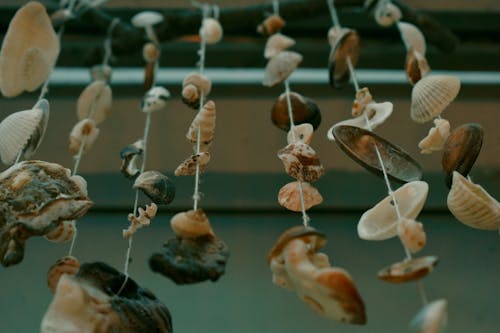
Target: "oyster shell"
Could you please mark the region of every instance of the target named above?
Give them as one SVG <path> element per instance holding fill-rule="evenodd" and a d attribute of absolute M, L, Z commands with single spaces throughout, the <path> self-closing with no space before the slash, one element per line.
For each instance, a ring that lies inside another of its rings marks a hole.
<path fill-rule="evenodd" d="M 187 132 L 186 137 L 193 145 L 196 145 L 198 136 L 198 127 L 200 130 L 200 151 L 208 151 L 209 148 L 214 138 L 215 132 L 216 114 L 216 110 L 215 103 L 210 100 L 204 106 L 197 114 L 193 120 Z"/>
<path fill-rule="evenodd" d="M 217 19 L 211 18 L 206 18 L 202 20 L 202 25 L 199 32 L 200 37 L 205 39 L 207 44 L 213 44 L 217 43 L 222 39 L 223 35 L 223 30 L 221 25 Z"/>
<path fill-rule="evenodd" d="M 70 256 L 64 256 L 56 261 L 56 263 L 50 267 L 47 273 L 47 283 L 49 290 L 53 293 L 55 293 L 57 285 L 60 279 L 63 274 L 76 275 L 80 267 L 80 264 L 76 257 Z"/>
<path fill-rule="evenodd" d="M 120 156 L 122 160 L 120 171 L 128 178 L 132 178 L 136 176 L 140 173 L 139 160 L 144 150 L 144 141 L 141 139 L 126 147 L 120 151 Z"/>
<path fill-rule="evenodd" d="M 64 221 L 61 223 L 54 229 L 45 235 L 44 238 L 52 242 L 57 243 L 65 243 L 71 241 L 77 231 L 75 221 L 71 220 L 72 221 Z"/>
<path fill-rule="evenodd" d="M 185 160 L 178 166 L 174 172 L 176 176 L 180 176 L 193 175 L 196 173 L 196 165 L 199 165 L 199 171 L 202 172 L 204 171 L 206 166 L 210 160 L 210 153 L 206 152 L 201 152 L 198 154 L 194 154 L 189 158 Z"/>
<path fill-rule="evenodd" d="M 278 151 L 277 156 L 283 163 L 287 173 L 294 178 L 306 182 L 313 182 L 319 179 L 324 173 L 324 169 L 316 153 L 308 144 L 301 142 L 297 142 L 288 145 L 284 148 Z"/>
<path fill-rule="evenodd" d="M 439 119 L 434 119 L 434 127 L 430 129 L 428 135 L 419 142 L 418 146 L 421 150 L 421 154 L 429 154 L 435 151 L 443 150 L 446 140 L 450 134 L 450 123 L 445 119 L 441 118 Z"/>
<path fill-rule="evenodd" d="M 287 184 L 280 189 L 278 196 L 278 201 L 280 205 L 290 210 L 295 212 L 299 212 L 302 210 L 299 187 L 299 182 L 295 181 Z M 321 204 L 324 201 L 319 191 L 314 187 L 308 183 L 302 182 L 302 190 L 304 198 L 304 209 L 307 210 L 314 206 Z"/>
<path fill-rule="evenodd" d="M 409 327 L 411 333 L 440 333 L 444 332 L 444 327 L 446 326 L 447 318 L 447 301 L 444 299 L 439 299 L 425 305 L 415 316 L 410 323 Z"/>
<path fill-rule="evenodd" d="M 138 176 L 135 181 L 133 187 L 135 189 L 139 189 L 151 199 L 155 203 L 159 205 L 166 205 L 173 201 L 175 194 L 175 185 L 169 178 L 158 171 L 145 171 Z"/>
<path fill-rule="evenodd" d="M 332 46 L 331 52 L 329 58 L 329 83 L 334 88 L 340 88 L 350 80 L 350 73 L 347 59 L 349 58 L 353 67 L 355 67 L 358 60 L 360 49 L 360 40 L 356 30 L 342 29 L 335 38 L 335 42 Z"/>
<path fill-rule="evenodd" d="M 321 113 L 317 104 L 311 99 L 303 96 L 295 92 L 290 92 L 290 100 L 294 123 L 296 125 L 307 123 L 311 124 L 315 130 L 318 128 L 321 122 Z M 281 94 L 273 105 L 271 111 L 271 119 L 274 125 L 283 130 L 288 131 L 290 130 L 290 119 L 288 111 L 288 105 L 286 93 Z"/>
<path fill-rule="evenodd" d="M 263 84 L 264 86 L 271 87 L 276 85 L 286 80 L 293 72 L 303 60 L 303 56 L 297 52 L 289 51 L 282 51 L 270 59 L 267 64 L 264 75 Z"/>
<path fill-rule="evenodd" d="M 291 38 L 280 33 L 276 33 L 271 36 L 267 40 L 264 52 L 264 58 L 269 59 L 275 56 L 281 52 L 295 45 L 295 40 Z"/>
<path fill-rule="evenodd" d="M 270 15 L 257 27 L 257 31 L 261 34 L 266 36 L 270 36 L 280 31 L 285 25 L 285 21 L 278 15 Z"/>
<path fill-rule="evenodd" d="M 112 98 L 112 91 L 108 84 L 104 81 L 98 80 L 100 81 L 95 81 L 88 85 L 80 95 L 77 102 L 77 115 L 79 120 L 83 120 L 89 118 L 95 121 L 96 125 L 104 121 L 108 116 L 111 110 Z"/>
<path fill-rule="evenodd" d="M 69 140 L 70 142 L 69 146 L 69 150 L 72 155 L 76 155 L 79 153 L 81 145 L 83 144 L 82 152 L 84 153 L 88 152 L 97 138 L 99 133 L 99 129 L 97 129 L 95 122 L 91 119 L 87 118 L 78 122 L 73 128 L 70 134 Z"/>
<path fill-rule="evenodd" d="M 431 272 L 438 262 L 438 257 L 434 256 L 428 256 L 424 257 L 421 257 L 396 263 L 379 271 L 377 274 L 378 278 L 391 283 L 400 283 L 418 280 L 426 276 Z"/>

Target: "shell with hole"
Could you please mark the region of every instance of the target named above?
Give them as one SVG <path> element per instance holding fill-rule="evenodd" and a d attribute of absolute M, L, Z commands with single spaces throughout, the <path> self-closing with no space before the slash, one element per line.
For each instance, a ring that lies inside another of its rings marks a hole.
<path fill-rule="evenodd" d="M 278 15 L 270 15 L 260 24 L 259 24 L 257 28 L 257 32 L 265 36 L 270 36 L 280 31 L 285 25 L 285 21 Z"/>
<path fill-rule="evenodd" d="M 398 235 L 401 241 L 405 248 L 409 250 L 410 252 L 415 253 L 421 250 L 425 246 L 426 242 L 426 234 L 423 227 L 423 224 L 412 219 L 404 218 L 400 218 L 397 223 L 397 229 Z"/>
<path fill-rule="evenodd" d="M 120 171 L 128 178 L 132 178 L 136 176 L 140 173 L 139 160 L 144 150 L 144 141 L 142 140 L 138 140 L 132 144 L 127 146 L 120 151 L 120 156 L 122 160 Z"/>
<path fill-rule="evenodd" d="M 324 169 L 314 149 L 307 144 L 302 142 L 297 142 L 288 145 L 277 152 L 278 158 L 282 161 L 286 171 L 291 177 L 304 182 L 314 182 L 324 175 Z"/>
<path fill-rule="evenodd" d="M 438 119 L 434 119 L 434 127 L 430 129 L 428 135 L 419 142 L 418 146 L 421 150 L 421 154 L 429 154 L 435 151 L 439 151 L 443 149 L 446 141 L 450 133 L 450 124 L 446 119 L 440 118 Z"/>
<path fill-rule="evenodd" d="M 161 110 L 166 107 L 167 100 L 170 98 L 170 92 L 165 88 L 160 86 L 156 86 L 147 91 L 141 102 L 141 108 L 142 112 L 146 113 L 150 113 L 155 112 Z"/>
<path fill-rule="evenodd" d="M 302 142 L 307 144 L 311 144 L 313 133 L 314 135 L 314 130 L 313 126 L 309 123 L 302 123 L 304 124 L 297 125 L 290 129 L 287 134 L 287 143 L 289 144 L 297 142 Z"/>
<path fill-rule="evenodd" d="M 111 110 L 112 98 L 112 91 L 108 84 L 104 81 L 99 80 L 93 82 L 86 87 L 80 95 L 77 102 L 77 115 L 79 120 L 83 120 L 88 118 L 94 120 L 96 124 L 103 122 L 108 116 Z"/>
<path fill-rule="evenodd" d="M 181 176 L 196 175 L 196 168 L 199 164 L 199 172 L 203 172 L 205 170 L 206 166 L 210 160 L 210 152 L 201 152 L 191 156 L 185 160 L 178 166 L 174 172 L 176 176 Z"/>
<path fill-rule="evenodd" d="M 388 27 L 399 21 L 403 17 L 400 9 L 389 1 L 378 1 L 374 11 L 374 17 L 376 22 L 381 26 Z"/>
<path fill-rule="evenodd" d="M 428 275 L 438 263 L 438 257 L 434 256 L 425 256 L 399 262 L 393 264 L 380 270 L 377 274 L 378 278 L 390 283 L 401 283 L 413 281 L 421 279 Z"/>
<path fill-rule="evenodd" d="M 426 53 L 426 43 L 425 38 L 421 31 L 414 25 L 406 22 L 398 22 L 397 26 L 399 30 L 404 44 L 408 52 L 411 49 L 419 53 L 424 57 Z"/>
<path fill-rule="evenodd" d="M 133 189 L 139 189 L 152 200 L 155 204 L 162 205 L 166 205 L 173 201 L 175 197 L 176 188 L 173 182 L 169 178 L 158 171 L 145 171 L 138 176 L 135 181 L 133 185 Z"/>
<path fill-rule="evenodd" d="M 55 293 L 57 285 L 62 275 L 67 274 L 72 276 L 76 275 L 80 267 L 80 263 L 79 263 L 78 259 L 72 256 L 64 256 L 56 261 L 56 263 L 52 265 L 49 269 L 47 273 L 47 283 L 49 290 L 53 293 Z"/>
<path fill-rule="evenodd" d="M 208 77 L 197 72 L 194 72 L 189 74 L 184 78 L 182 86 L 182 100 L 188 107 L 198 110 L 199 106 L 202 93 L 205 99 L 210 93 L 211 89 L 211 81 Z"/>
<path fill-rule="evenodd" d="M 274 86 L 286 80 L 293 72 L 303 60 L 303 56 L 297 52 L 289 51 L 282 51 L 270 59 L 267 63 L 262 84 L 265 86 L 270 87 Z"/>
<path fill-rule="evenodd" d="M 86 118 L 80 121 L 74 126 L 70 134 L 69 141 L 69 152 L 74 156 L 78 155 L 81 149 L 83 154 L 88 152 L 97 138 L 99 133 L 99 130 L 96 126 L 95 122 L 91 119 Z"/>
<path fill-rule="evenodd" d="M 208 151 L 213 140 L 215 135 L 216 111 L 215 103 L 210 100 L 203 107 L 197 114 L 190 125 L 190 126 L 186 135 L 187 140 L 196 146 L 198 139 L 198 129 L 200 134 L 199 138 L 200 140 L 200 151 Z"/>
<path fill-rule="evenodd" d="M 190 210 L 185 212 L 181 212 L 173 216 L 170 222 L 172 229 L 177 237 L 184 238 L 195 238 L 207 236 L 216 237 L 213 231 L 210 223 L 206 215 L 200 208 L 196 210 Z"/>
<path fill-rule="evenodd" d="M 307 210 L 314 206 L 321 204 L 324 201 L 319 191 L 314 187 L 308 183 L 304 182 L 299 185 L 298 181 L 294 181 L 287 184 L 282 187 L 279 192 L 278 196 L 278 200 L 279 204 L 289 210 L 296 212 L 302 212 L 302 207 L 299 186 L 303 186 L 302 187 L 303 198 L 304 204 L 304 210 Z"/>
<path fill-rule="evenodd" d="M 293 117 L 293 121 L 295 125 L 307 123 L 311 124 L 315 130 L 318 128 L 321 122 L 321 113 L 319 107 L 315 101 L 296 92 L 290 92 L 289 96 Z M 287 97 L 286 93 L 282 93 L 278 98 L 273 105 L 271 111 L 271 119 L 274 125 L 285 131 L 289 131 L 291 126 L 289 117 Z"/>
<path fill-rule="evenodd" d="M 360 49 L 360 40 L 356 30 L 343 29 L 338 33 L 338 36 L 335 40 L 335 42 L 332 46 L 331 52 L 329 58 L 329 83 L 334 88 L 340 88 L 350 80 L 349 60 L 353 67 L 355 67 L 358 61 Z"/>
<path fill-rule="evenodd" d="M 204 18 L 199 32 L 200 37 L 205 39 L 207 44 L 213 44 L 217 43 L 222 39 L 223 35 L 223 31 L 222 27 L 220 23 L 217 19 L 211 18 Z"/>
<path fill-rule="evenodd" d="M 447 301 L 444 299 L 439 299 L 427 304 L 419 311 L 411 321 L 409 325 L 410 333 L 444 333 L 447 320 Z"/>
<path fill-rule="evenodd" d="M 405 69 L 407 78 L 410 84 L 414 85 L 420 80 L 424 77 L 427 76 L 430 71 L 430 68 L 424 55 L 423 55 L 417 51 L 410 49 L 407 53 L 405 64 Z"/>
<path fill-rule="evenodd" d="M 56 228 L 45 235 L 44 238 L 52 242 L 57 243 L 64 243 L 68 242 L 72 240 L 76 232 L 76 225 L 74 220 L 69 221 L 64 221 L 60 224 Z"/>
<path fill-rule="evenodd" d="M 276 33 L 269 37 L 266 43 L 264 53 L 264 58 L 269 59 L 275 56 L 281 52 L 295 45 L 295 40 L 291 38 L 280 33 Z"/>

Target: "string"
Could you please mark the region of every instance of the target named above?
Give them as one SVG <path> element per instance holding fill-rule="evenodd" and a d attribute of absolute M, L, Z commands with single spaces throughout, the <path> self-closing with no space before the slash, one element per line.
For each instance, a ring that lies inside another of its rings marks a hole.
<path fill-rule="evenodd" d="M 118 18 L 114 18 L 110 24 L 107 31 L 107 37 L 104 42 L 104 51 L 105 51 L 102 64 L 107 66 L 109 62 L 113 55 L 112 54 L 112 35 L 113 29 L 117 26 L 120 21 L 120 19 Z"/>
<path fill-rule="evenodd" d="M 273 0 L 272 4 L 273 6 L 273 11 L 274 15 L 279 15 L 279 0 Z"/>

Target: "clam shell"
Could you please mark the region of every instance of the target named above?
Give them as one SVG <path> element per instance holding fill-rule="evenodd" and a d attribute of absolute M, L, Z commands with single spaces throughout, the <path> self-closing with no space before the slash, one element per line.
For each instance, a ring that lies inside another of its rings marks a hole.
<path fill-rule="evenodd" d="M 223 35 L 223 30 L 221 25 L 217 19 L 211 18 L 206 18 L 202 20 L 202 25 L 199 32 L 200 37 L 205 39 L 207 44 L 213 44 L 217 43 L 222 39 Z"/>
<path fill-rule="evenodd" d="M 426 242 L 426 234 L 423 227 L 423 224 L 412 219 L 405 218 L 401 218 L 397 223 L 397 229 L 398 235 L 405 248 L 409 250 L 410 252 L 415 253 L 421 250 L 425 246 Z"/>
<path fill-rule="evenodd" d="M 189 158 L 185 160 L 176 168 L 175 173 L 176 176 L 180 176 L 195 175 L 196 171 L 196 165 L 199 165 L 199 171 L 202 172 L 205 170 L 206 166 L 210 160 L 210 153 L 206 152 L 201 152 L 198 154 L 194 154 Z"/>
<path fill-rule="evenodd" d="M 361 217 L 358 223 L 357 229 L 359 237 L 366 240 L 383 240 L 391 238 L 397 235 L 398 223 L 398 215 L 392 203 L 392 197 L 389 195 L 372 208 L 364 213 Z M 400 187 L 394 192 L 401 216 L 404 218 L 413 220 L 417 218 L 425 203 L 428 193 L 428 183 L 421 181 L 412 181 Z"/>
<path fill-rule="evenodd" d="M 155 203 L 159 205 L 166 205 L 170 203 L 174 199 L 175 195 L 175 185 L 168 177 L 157 171 L 147 171 L 140 174 L 136 179 L 133 186 L 134 189 L 139 189 L 151 199 Z"/>
<path fill-rule="evenodd" d="M 205 98 L 210 94 L 211 88 L 211 81 L 208 77 L 197 72 L 194 72 L 189 74 L 185 77 L 183 81 L 182 100 L 186 105 L 194 109 L 198 109 L 200 103 L 201 93 L 203 92 Z"/>
<path fill-rule="evenodd" d="M 421 179 L 422 175 L 421 168 L 418 163 L 409 156 L 405 151 L 370 131 L 352 126 L 341 125 L 333 127 L 332 133 L 336 143 L 349 157 L 369 171 L 383 178 L 383 173 L 375 148 L 375 144 L 378 148 L 387 174 L 390 179 L 400 183 L 408 182 Z"/>
<path fill-rule="evenodd" d="M 141 108 L 142 112 L 147 113 L 155 112 L 160 110 L 164 108 L 168 99 L 170 98 L 170 93 L 165 87 L 155 86 L 146 92 L 146 93 L 142 100 L 141 104 Z"/>
<path fill-rule="evenodd" d="M 99 64 L 91 67 L 90 74 L 93 81 L 103 81 L 109 83 L 111 80 L 112 72 L 112 68 L 108 65 L 103 64 Z"/>
<path fill-rule="evenodd" d="M 426 76 L 430 72 L 430 68 L 425 57 L 417 51 L 410 49 L 407 53 L 405 65 L 405 69 L 408 81 L 413 85 L 417 83 L 421 78 Z"/>
<path fill-rule="evenodd" d="M 208 219 L 204 212 L 200 209 L 179 213 L 173 216 L 170 222 L 171 223 L 171 227 L 174 232 L 176 236 L 183 238 L 196 238 L 206 236 L 210 236 L 215 237 L 215 235 Z"/>
<path fill-rule="evenodd" d="M 434 256 L 428 256 L 424 257 L 421 257 L 396 263 L 379 271 L 377 274 L 378 278 L 391 283 L 400 283 L 418 280 L 423 278 L 431 272 L 438 262 L 438 257 Z"/>
<path fill-rule="evenodd" d="M 288 145 L 279 151 L 277 155 L 279 159 L 283 162 L 286 172 L 294 178 L 304 182 L 313 182 L 319 179 L 324 173 L 324 169 L 315 151 L 307 144 L 301 142 L 297 142 Z"/>
<path fill-rule="evenodd" d="M 461 174 L 466 177 L 474 164 L 481 150 L 484 134 L 481 125 L 473 123 L 470 123 L 459 126 L 452 131 L 446 140 L 444 146 L 444 150 L 442 158 L 442 167 L 446 174 L 446 184 L 451 187 L 453 171 L 457 171 Z"/>
<path fill-rule="evenodd" d="M 336 42 L 333 46 L 329 57 L 329 83 L 334 88 L 340 88 L 349 81 L 350 75 L 347 58 L 350 58 L 353 67 L 355 67 L 358 60 L 360 49 L 360 40 L 356 30 L 342 29 L 340 37 L 336 38 Z"/>
<path fill-rule="evenodd" d="M 292 211 L 301 213 L 302 209 L 300 197 L 299 182 L 295 181 L 287 184 L 280 189 L 278 196 L 278 201 L 280 205 Z M 324 201 L 319 191 L 314 187 L 308 183 L 302 182 L 302 190 L 304 198 L 304 209 L 307 210 L 314 206 L 321 204 Z"/>
<path fill-rule="evenodd" d="M 60 224 L 56 228 L 45 235 L 45 239 L 55 243 L 64 243 L 68 242 L 72 240 L 76 232 L 76 228 L 75 221 L 71 220 L 72 221 L 64 221 Z"/>
<path fill-rule="evenodd" d="M 93 119 L 97 125 L 98 124 L 105 120 L 108 116 L 111 110 L 112 98 L 112 94 L 111 89 L 105 81 L 94 81 L 86 87 L 79 97 L 77 103 L 77 115 L 79 120 L 88 119 L 86 118 Z"/>
<path fill-rule="evenodd" d="M 303 58 L 301 54 L 291 51 L 282 51 L 268 61 L 264 74 L 263 85 L 268 87 L 272 87 L 286 80 L 298 66 L 302 62 Z"/>
<path fill-rule="evenodd" d="M 363 114 L 363 113 L 365 109 L 368 104 L 373 102 L 372 96 L 369 91 L 367 87 L 359 89 L 356 93 L 356 97 L 353 103 L 352 112 L 353 117 L 357 117 Z"/>
<path fill-rule="evenodd" d="M 97 138 L 100 130 L 96 128 L 95 122 L 91 119 L 87 118 L 78 122 L 73 128 L 70 134 L 70 139 L 69 150 L 72 155 L 76 155 L 79 153 L 81 145 L 83 144 L 82 152 L 84 153 L 88 152 Z"/>
<path fill-rule="evenodd" d="M 216 111 L 215 103 L 210 100 L 204 106 L 197 114 L 193 120 L 187 132 L 186 137 L 191 144 L 196 144 L 198 137 L 198 129 L 200 129 L 200 135 L 201 151 L 206 151 L 210 146 L 214 138 L 215 133 Z"/>
<path fill-rule="evenodd" d="M 456 97 L 460 89 L 460 81 L 456 76 L 442 75 L 434 75 L 423 78 L 415 84 L 412 91 L 410 116 L 412 120 L 418 123 L 425 123 L 440 115 L 443 111 Z"/>
<path fill-rule="evenodd" d="M 269 59 L 275 56 L 281 52 L 295 45 L 295 40 L 291 38 L 280 33 L 276 33 L 269 37 L 266 43 L 264 53 L 264 58 Z"/>
<path fill-rule="evenodd" d="M 278 15 L 270 15 L 257 27 L 257 31 L 261 34 L 266 36 L 270 36 L 280 31 L 285 25 L 285 21 Z"/>
<path fill-rule="evenodd" d="M 155 63 L 158 59 L 160 55 L 160 50 L 155 44 L 151 42 L 148 42 L 144 44 L 142 52 L 143 52 L 143 59 L 148 63 Z"/>
<path fill-rule="evenodd" d="M 380 25 L 386 27 L 390 26 L 397 22 L 402 18 L 402 14 L 400 9 L 389 1 L 379 1 L 375 7 L 374 16 L 376 22 Z"/>
<path fill-rule="evenodd" d="M 65 274 L 72 275 L 72 276 L 76 275 L 80 267 L 80 264 L 76 257 L 70 256 L 66 256 L 57 260 L 57 262 L 49 268 L 49 270 L 47 273 L 47 283 L 49 290 L 53 293 L 55 293 L 57 285 L 62 275 Z"/>
<path fill-rule="evenodd" d="M 144 140 L 139 140 L 134 143 L 126 147 L 120 151 L 120 156 L 122 160 L 120 171 L 128 178 L 132 178 L 138 175 L 140 171 L 139 159 L 142 154 L 144 150 Z"/>
<path fill-rule="evenodd" d="M 473 228 L 488 230 L 498 230 L 500 227 L 500 203 L 490 195 L 479 185 L 473 183 L 465 178 L 458 172 L 454 170 L 452 186 L 447 198 L 447 204 L 449 209 L 457 220 Z"/>
<path fill-rule="evenodd" d="M 315 130 L 318 128 L 321 122 L 321 113 L 319 107 L 314 101 L 295 92 L 290 92 L 290 99 L 294 123 L 296 125 L 307 123 L 311 124 Z M 271 111 L 271 119 L 274 125 L 283 130 L 288 131 L 290 130 L 290 119 L 288 111 L 288 104 L 287 102 L 286 93 L 282 93 L 273 105 Z"/>
<path fill-rule="evenodd" d="M 439 299 L 425 305 L 415 316 L 410 323 L 409 327 L 411 333 L 443 333 L 446 325 L 447 319 L 447 301 L 444 299 Z"/>
<path fill-rule="evenodd" d="M 425 38 L 421 31 L 414 25 L 406 22 L 398 22 L 397 26 L 400 32 L 402 40 L 406 47 L 407 51 L 411 49 L 419 53 L 425 57 L 426 51 L 426 43 Z"/>
<path fill-rule="evenodd" d="M 309 123 L 302 123 L 304 124 L 297 125 L 288 131 L 287 136 L 287 142 L 288 144 L 298 142 L 302 142 L 308 144 L 311 142 L 314 131 L 314 130 L 313 126 Z"/>

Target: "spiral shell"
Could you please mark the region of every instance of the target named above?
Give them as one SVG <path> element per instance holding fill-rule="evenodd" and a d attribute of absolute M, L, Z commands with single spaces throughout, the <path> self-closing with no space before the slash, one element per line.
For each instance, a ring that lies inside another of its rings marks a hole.
<path fill-rule="evenodd" d="M 266 36 L 270 36 L 280 31 L 285 25 L 285 21 L 278 15 L 270 15 L 257 27 L 257 31 L 261 34 Z"/>
<path fill-rule="evenodd" d="M 374 14 L 375 21 L 380 25 L 386 27 L 390 26 L 396 22 L 397 22 L 402 18 L 402 14 L 400 9 L 389 1 L 379 1 L 375 9 Z"/>
<path fill-rule="evenodd" d="M 366 87 L 359 89 L 356 93 L 356 97 L 353 103 L 352 109 L 351 112 L 353 117 L 358 117 L 362 115 L 365 109 L 368 104 L 373 102 L 372 96 L 369 91 L 367 87 Z"/>
<path fill-rule="evenodd" d="M 443 333 L 446 325 L 447 319 L 447 301 L 444 299 L 439 299 L 427 304 L 417 313 L 410 323 L 409 327 L 411 333 Z"/>
<path fill-rule="evenodd" d="M 287 79 L 298 66 L 302 62 L 303 58 L 301 54 L 291 51 L 282 51 L 268 61 L 264 74 L 263 85 L 269 87 L 274 86 L 283 81 Z"/>
<path fill-rule="evenodd" d="M 324 169 L 315 151 L 307 143 L 297 142 L 288 145 L 279 151 L 277 155 L 279 159 L 283 162 L 286 172 L 294 178 L 306 182 L 313 182 L 319 179 L 324 173 Z"/>
<path fill-rule="evenodd" d="M 397 26 L 399 30 L 403 41 L 408 52 L 411 49 L 419 53 L 424 57 L 426 53 L 426 43 L 425 38 L 421 31 L 414 25 L 406 22 L 398 22 Z"/>
<path fill-rule="evenodd" d="M 44 237 L 48 240 L 55 243 L 64 243 L 68 242 L 72 240 L 76 232 L 76 228 L 75 221 L 71 220 L 72 221 L 64 221 L 57 227 L 53 230 L 45 235 Z"/>
<path fill-rule="evenodd" d="M 407 78 L 409 82 L 413 85 L 417 83 L 420 79 L 424 77 L 430 72 L 430 68 L 424 55 L 412 49 L 410 49 L 407 53 L 405 65 L 405 69 Z"/>
<path fill-rule="evenodd" d="M 204 236 L 209 236 L 214 237 L 215 235 L 208 219 L 204 212 L 200 209 L 179 213 L 173 216 L 170 222 L 171 223 L 171 227 L 174 232 L 176 236 L 183 238 L 196 238 Z"/>
<path fill-rule="evenodd" d="M 418 146 L 421 150 L 421 154 L 429 154 L 435 151 L 439 151 L 443 149 L 446 140 L 450 134 L 450 126 L 449 122 L 445 119 L 439 118 L 441 119 L 434 119 L 435 126 L 429 130 L 428 135 L 419 142 Z"/>
<path fill-rule="evenodd" d="M 299 181 L 295 181 L 287 184 L 280 189 L 278 196 L 278 201 L 280 205 L 286 208 L 291 211 L 298 212 L 302 211 L 301 201 L 300 196 Z M 314 187 L 308 183 L 303 182 L 301 183 L 304 202 L 304 209 L 307 210 L 314 206 L 321 204 L 324 201 L 319 191 Z"/>
<path fill-rule="evenodd" d="M 460 89 L 460 81 L 458 77 L 446 75 L 432 75 L 424 78 L 417 82 L 413 88 L 411 102 L 411 112 L 410 110 L 411 119 L 418 123 L 425 123 L 440 115 L 443 111 L 456 97 Z"/>
<path fill-rule="evenodd" d="M 308 123 L 304 123 L 304 124 L 297 125 L 290 129 L 287 135 L 287 143 L 289 144 L 297 142 L 302 142 L 308 144 L 311 142 L 314 131 L 314 129 L 312 125 Z"/>
<path fill-rule="evenodd" d="M 307 123 L 312 125 L 314 130 L 318 128 L 321 122 L 321 113 L 319 107 L 315 101 L 296 92 L 290 92 L 289 95 L 293 117 L 293 121 L 295 125 L 298 125 Z M 288 131 L 290 130 L 290 122 L 287 98 L 286 93 L 281 94 L 273 105 L 271 111 L 271 119 L 274 125 L 283 130 Z"/>
<path fill-rule="evenodd" d="M 398 235 L 405 248 L 409 250 L 410 252 L 415 253 L 421 250 L 425 246 L 426 242 L 426 234 L 423 227 L 423 224 L 412 219 L 405 218 L 401 218 L 397 223 L 397 229 Z"/>
<path fill-rule="evenodd" d="M 202 20 L 202 25 L 199 32 L 200 37 L 205 39 L 207 44 L 213 44 L 217 43 L 222 39 L 223 35 L 223 30 L 221 25 L 217 19 L 211 18 L 206 18 Z"/>
<path fill-rule="evenodd" d="M 80 267 L 80 264 L 76 257 L 70 256 L 66 256 L 61 258 L 53 265 L 49 269 L 47 273 L 47 283 L 49 290 L 53 293 L 55 293 L 57 285 L 60 279 L 63 274 L 72 275 L 76 275 Z"/>
<path fill-rule="evenodd" d="M 69 142 L 70 140 L 69 150 L 72 155 L 76 155 L 79 153 L 81 145 L 83 144 L 82 152 L 85 153 L 89 150 L 97 138 L 100 130 L 96 128 L 95 122 L 91 119 L 84 119 L 77 123 L 73 128 L 70 134 Z"/>
<path fill-rule="evenodd" d="M 196 144 L 198 136 L 198 127 L 200 130 L 200 140 L 201 144 L 200 151 L 207 151 L 211 144 L 214 138 L 215 132 L 216 110 L 214 101 L 208 101 L 200 112 L 197 113 L 190 126 L 186 135 L 189 142 Z"/>
<path fill-rule="evenodd" d="M 358 60 L 360 49 L 360 38 L 355 30 L 343 29 L 339 31 L 331 50 L 329 58 L 329 83 L 334 88 L 340 88 L 350 80 L 350 72 L 348 62 L 348 58 L 354 68 Z"/>
<path fill-rule="evenodd" d="M 83 120 L 87 118 L 93 119 L 97 125 L 106 119 L 111 111 L 112 97 L 112 91 L 108 84 L 104 81 L 98 81 L 93 82 L 86 87 L 79 97 L 77 103 L 77 115 L 79 120 Z"/>
<path fill-rule="evenodd" d="M 295 40 L 291 38 L 280 33 L 276 33 L 269 37 L 266 43 L 264 54 L 265 59 L 269 59 L 275 56 L 281 52 L 295 45 Z"/>
<path fill-rule="evenodd" d="M 384 268 L 377 273 L 378 278 L 390 283 L 400 283 L 413 281 L 421 279 L 428 275 L 438 263 L 438 257 L 434 256 L 428 256 L 424 257 L 420 257 L 402 261 L 391 265 L 391 266 Z"/>
<path fill-rule="evenodd" d="M 211 83 L 210 79 L 206 76 L 196 72 L 188 74 L 183 81 L 182 100 L 186 105 L 194 109 L 198 109 L 199 107 L 201 95 L 203 93 L 205 98 L 209 95 L 211 90 Z"/>
<path fill-rule="evenodd" d="M 133 186 L 134 189 L 139 189 L 151 199 L 155 203 L 159 205 L 167 205 L 174 199 L 175 195 L 175 185 L 168 177 L 157 171 L 147 171 L 140 174 L 136 179 Z"/>
<path fill-rule="evenodd" d="M 143 59 L 148 63 L 155 63 L 158 59 L 160 55 L 160 49 L 153 43 L 151 42 L 147 42 L 149 43 L 144 44 L 142 52 L 143 52 Z"/>

